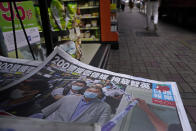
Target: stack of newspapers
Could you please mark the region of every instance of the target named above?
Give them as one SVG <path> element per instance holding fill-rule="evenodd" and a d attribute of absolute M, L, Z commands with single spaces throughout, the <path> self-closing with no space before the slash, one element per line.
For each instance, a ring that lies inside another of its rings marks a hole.
<path fill-rule="evenodd" d="M 0 130 L 11 131 L 35 130 L 40 131 L 60 130 L 95 131 L 126 131 L 131 130 L 136 131 L 143 130 L 147 131 L 166 130 L 191 131 L 192 130 L 179 93 L 177 85 L 175 82 L 164 82 L 137 77 L 113 72 L 97 68 L 83 63 L 73 58 L 60 48 L 56 47 L 52 54 L 43 62 L 25 60 L 0 57 Z"/>

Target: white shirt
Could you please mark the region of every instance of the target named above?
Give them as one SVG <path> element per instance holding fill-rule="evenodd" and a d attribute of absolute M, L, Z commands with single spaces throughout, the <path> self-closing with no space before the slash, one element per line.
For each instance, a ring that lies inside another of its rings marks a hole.
<path fill-rule="evenodd" d="M 114 89 L 110 88 L 112 89 L 105 87 L 103 88 L 102 89 L 103 93 L 107 96 L 112 96 L 113 97 L 117 95 L 122 95 L 123 94 L 120 90 L 116 89 Z"/>
<path fill-rule="evenodd" d="M 53 97 L 57 95 L 63 95 L 64 88 L 58 88 L 54 89 L 51 93 L 51 94 Z M 75 95 L 77 93 L 74 93 L 70 90 L 67 95 Z"/>

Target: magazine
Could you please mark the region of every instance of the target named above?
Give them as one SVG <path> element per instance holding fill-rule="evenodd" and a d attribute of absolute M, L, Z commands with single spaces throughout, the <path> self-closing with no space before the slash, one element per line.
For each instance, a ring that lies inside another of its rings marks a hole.
<path fill-rule="evenodd" d="M 22 78 L 1 88 L 0 97 L 1 95 L 0 106 L 2 110 L 15 116 L 19 116 L 43 119 L 56 122 L 75 123 L 91 123 L 89 124 L 97 123 L 102 127 L 101 131 L 120 130 L 124 131 L 131 130 L 143 130 L 147 131 L 158 130 L 177 130 L 192 131 L 177 87 L 176 82 L 163 82 L 136 77 L 124 74 L 116 73 L 87 65 L 73 58 L 61 49 L 56 47 L 52 54 L 37 68 Z"/>

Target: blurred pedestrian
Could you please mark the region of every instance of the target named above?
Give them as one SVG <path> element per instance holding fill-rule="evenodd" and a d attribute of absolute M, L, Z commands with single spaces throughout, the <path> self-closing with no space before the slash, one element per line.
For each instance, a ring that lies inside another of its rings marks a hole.
<path fill-rule="evenodd" d="M 154 27 L 154 31 L 157 31 L 158 17 L 158 12 L 159 4 L 160 0 L 146 0 L 147 4 L 146 2 L 147 8 L 147 20 L 146 18 L 147 24 L 146 29 L 148 32 L 150 25 L 151 17 L 153 14 L 153 21 Z"/>
<path fill-rule="evenodd" d="M 133 0 L 129 0 L 129 7 L 131 10 L 134 6 L 134 4 Z"/>
<path fill-rule="evenodd" d="M 121 0 L 121 8 L 123 12 L 125 8 L 125 2 L 126 4 L 125 0 Z"/>

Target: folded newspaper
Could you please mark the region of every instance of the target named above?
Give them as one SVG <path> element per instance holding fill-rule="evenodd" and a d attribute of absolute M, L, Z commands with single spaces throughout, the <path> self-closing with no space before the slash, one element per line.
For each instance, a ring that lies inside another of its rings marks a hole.
<path fill-rule="evenodd" d="M 149 131 L 161 131 L 190 131 L 192 130 L 185 111 L 177 86 L 176 82 L 163 82 L 141 78 L 100 69 L 83 63 L 73 58 L 61 49 L 56 47 L 52 54 L 47 59 L 47 60 L 39 65 L 38 63 L 34 64 L 25 62 L 20 60 L 12 60 L 0 57 L 0 116 L 5 116 L 0 118 L 0 130 L 25 130 L 29 127 L 33 130 L 47 130 L 47 126 L 43 126 L 46 122 L 55 123 L 72 123 L 73 129 L 74 131 L 74 122 L 76 126 L 75 129 L 78 129 L 78 124 L 100 125 L 101 128 L 91 128 L 87 129 L 85 125 L 85 130 L 120 131 L 126 131 L 130 130 L 137 131 L 142 130 Z M 60 130 L 64 130 L 66 124 L 53 124 Z M 22 66 L 29 66 L 24 69 L 26 71 L 22 71 Z M 23 124 L 26 123 L 31 123 L 37 125 L 33 127 L 31 124 Z M 34 70 L 30 70 L 31 66 Z M 21 74 L 18 76 L 15 74 Z"/>
<path fill-rule="evenodd" d="M 0 89 L 5 86 L 13 82 L 18 80 L 25 75 L 31 72 L 32 71 L 42 63 L 38 61 L 34 61 L 18 59 L 8 58 L 0 56 Z"/>

